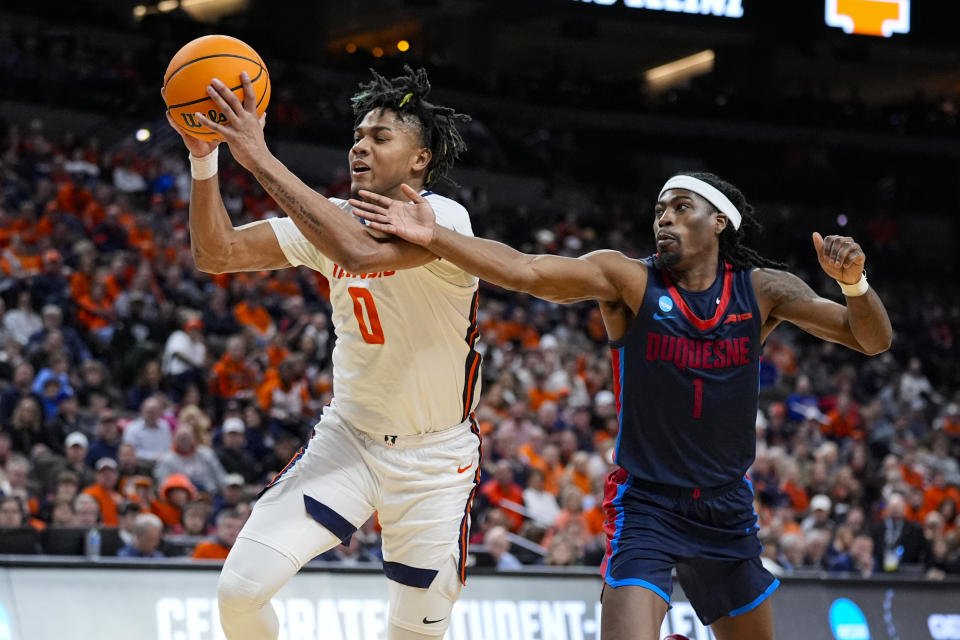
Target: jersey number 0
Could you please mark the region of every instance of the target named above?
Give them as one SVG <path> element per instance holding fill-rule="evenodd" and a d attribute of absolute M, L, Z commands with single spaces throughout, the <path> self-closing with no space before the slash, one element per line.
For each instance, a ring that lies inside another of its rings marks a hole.
<path fill-rule="evenodd" d="M 364 341 L 370 344 L 384 344 L 385 338 L 373 297 L 368 289 L 357 287 L 348 287 L 348 291 L 353 301 L 355 315 Z M 364 319 L 364 308 L 369 319 L 369 326 Z"/>

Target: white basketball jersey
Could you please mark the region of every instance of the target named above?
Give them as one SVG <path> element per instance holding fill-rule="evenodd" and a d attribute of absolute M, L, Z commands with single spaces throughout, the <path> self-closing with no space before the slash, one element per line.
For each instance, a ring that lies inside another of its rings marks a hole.
<path fill-rule="evenodd" d="M 463 422 L 475 408 L 480 390 L 480 355 L 473 349 L 479 332 L 476 325 L 477 279 L 447 261 L 437 260 L 412 269 L 352 275 L 320 252 L 298 229 L 291 217 L 269 219 L 286 259 L 294 266 L 307 266 L 322 273 L 329 281 L 336 341 L 333 352 L 334 399 L 331 405 L 350 425 L 365 432 L 382 435 L 411 435 L 442 430 Z M 468 213 L 459 203 L 427 191 L 424 195 L 436 214 L 437 223 L 466 235 L 473 235 Z M 346 201 L 330 198 L 333 203 L 352 215 L 352 209 Z"/>

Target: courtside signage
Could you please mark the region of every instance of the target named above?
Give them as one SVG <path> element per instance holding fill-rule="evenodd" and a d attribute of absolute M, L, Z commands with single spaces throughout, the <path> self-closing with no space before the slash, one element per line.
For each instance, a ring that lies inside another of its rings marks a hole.
<path fill-rule="evenodd" d="M 825 21 L 828 26 L 840 28 L 848 34 L 890 37 L 894 34 L 905 34 L 910 32 L 910 0 L 826 0 L 825 11 Z"/>
<path fill-rule="evenodd" d="M 718 16 L 732 18 L 741 18 L 743 14 L 742 0 L 572 0 L 576 2 L 605 6 L 609 6 L 621 4 L 628 8 L 653 10 L 680 13 Z"/>

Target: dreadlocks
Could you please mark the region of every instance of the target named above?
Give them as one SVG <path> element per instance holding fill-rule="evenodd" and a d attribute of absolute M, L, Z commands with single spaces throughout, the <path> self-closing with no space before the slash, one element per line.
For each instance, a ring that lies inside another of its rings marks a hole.
<path fill-rule="evenodd" d="M 735 271 L 744 270 L 754 267 L 766 267 L 780 269 L 786 269 L 785 264 L 763 257 L 753 249 L 741 243 L 747 232 L 762 233 L 763 227 L 754 215 L 754 210 L 739 189 L 710 172 L 682 172 L 682 174 L 701 180 L 713 186 L 726 196 L 740 212 L 742 217 L 740 228 L 736 229 L 729 223 L 719 236 L 719 251 L 721 259 L 730 263 Z"/>
<path fill-rule="evenodd" d="M 431 151 L 432 157 L 426 171 L 425 183 L 426 187 L 445 178 L 460 154 L 466 149 L 466 145 L 456 127 L 456 122 L 470 121 L 470 116 L 457 113 L 451 108 L 433 104 L 425 100 L 431 89 L 426 70 L 422 68 L 415 71 L 404 64 L 405 75 L 389 79 L 371 69 L 373 79 L 369 82 L 360 84 L 358 93 L 351 98 L 355 119 L 355 127 L 359 124 L 367 113 L 374 109 L 388 109 L 394 111 L 399 119 L 406 123 L 414 122 L 420 132 L 423 145 Z"/>

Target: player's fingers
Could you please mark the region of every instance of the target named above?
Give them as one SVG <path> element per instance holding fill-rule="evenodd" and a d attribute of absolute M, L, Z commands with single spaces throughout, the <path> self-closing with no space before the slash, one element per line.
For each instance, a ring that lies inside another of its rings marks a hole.
<path fill-rule="evenodd" d="M 833 260 L 838 265 L 842 265 L 847 254 L 852 246 L 855 244 L 850 237 L 837 237 L 837 240 L 833 249 Z"/>
<path fill-rule="evenodd" d="M 169 111 L 165 112 L 166 118 L 171 127 L 179 134 L 182 136 L 187 134 L 174 120 Z"/>
<path fill-rule="evenodd" d="M 391 224 L 388 216 L 361 210 L 354 210 L 354 214 L 372 224 Z"/>
<path fill-rule="evenodd" d="M 207 116 L 197 111 L 194 115 L 202 125 L 224 137 L 230 132 L 230 129 L 212 121 Z"/>
<path fill-rule="evenodd" d="M 822 254 L 824 245 L 824 240 L 822 236 L 817 232 L 813 232 L 812 237 L 813 243 L 818 256 Z"/>
<path fill-rule="evenodd" d="M 237 97 L 220 79 L 214 78 L 208 88 L 208 92 L 215 103 L 220 104 L 221 102 L 229 106 L 235 117 L 241 115 L 244 111 L 243 106 Z M 229 119 L 232 119 L 229 113 L 225 112 Z M 211 93 L 211 86 L 213 90 Z"/>
<path fill-rule="evenodd" d="M 379 216 L 385 218 L 387 217 L 387 210 L 381 206 L 368 202 L 356 199 L 349 199 L 349 203 L 361 217 L 372 216 Z"/>
<path fill-rule="evenodd" d="M 392 224 L 386 223 L 382 223 L 375 221 L 369 220 L 369 227 L 375 230 L 388 233 L 394 233 L 395 230 Z"/>
<path fill-rule="evenodd" d="M 860 259 L 864 256 L 862 249 L 858 245 L 854 244 L 853 246 L 844 258 L 844 262 L 843 265 L 845 268 L 853 265 Z"/>
<path fill-rule="evenodd" d="M 393 201 L 391 198 L 365 190 L 361 190 L 357 193 L 367 203 L 375 203 L 387 209 Z"/>
<path fill-rule="evenodd" d="M 406 184 L 402 184 L 401 187 L 402 191 L 415 203 L 422 203 L 427 201 L 416 191 Z"/>
<path fill-rule="evenodd" d="M 216 88 L 211 85 L 206 88 L 208 94 L 211 100 L 214 104 L 219 112 L 226 116 L 226 119 L 234 122 L 242 111 L 236 112 L 216 89 Z"/>
<path fill-rule="evenodd" d="M 244 97 L 243 102 L 243 108 L 250 113 L 256 113 L 256 96 L 249 76 L 247 72 L 243 71 L 240 76 L 243 88 Z"/>
<path fill-rule="evenodd" d="M 856 245 L 853 243 L 848 243 L 842 243 L 838 251 L 837 259 L 838 265 L 847 266 L 848 264 L 850 254 L 856 250 Z"/>
<path fill-rule="evenodd" d="M 824 238 L 824 242 L 823 257 L 827 262 L 834 263 L 836 255 L 838 242 L 838 237 L 831 235 Z"/>

